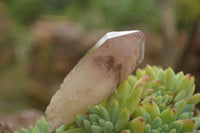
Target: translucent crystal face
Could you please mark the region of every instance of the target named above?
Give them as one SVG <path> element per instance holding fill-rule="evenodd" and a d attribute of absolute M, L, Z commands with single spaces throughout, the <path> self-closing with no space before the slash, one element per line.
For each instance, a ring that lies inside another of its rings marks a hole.
<path fill-rule="evenodd" d="M 46 116 L 52 129 L 56 128 L 63 124 L 72 123 L 76 114 L 86 113 L 88 106 L 95 105 L 108 98 L 121 82 L 125 80 L 133 71 L 138 63 L 139 63 L 143 60 L 144 48 L 144 34 L 140 31 L 124 31 L 120 32 L 109 32 L 97 42 L 94 46 L 79 62 L 66 77 L 61 87 L 52 98 L 50 103 L 46 111 Z"/>
<path fill-rule="evenodd" d="M 99 46 L 100 46 L 107 40 L 109 40 L 117 38 L 121 36 L 125 38 L 126 37 L 127 40 L 128 38 L 126 36 L 130 35 L 131 34 L 133 35 L 135 33 L 137 34 L 141 32 L 142 31 L 136 30 L 132 30 L 134 31 L 126 31 L 114 32 L 110 32 L 108 33 L 98 41 L 96 45 Z M 139 57 L 138 63 L 141 63 L 143 61 L 144 55 L 144 37 L 139 36 L 141 37 L 140 41 L 137 37 L 138 41 L 138 45 L 140 45 L 141 49 Z M 118 42 L 123 44 L 122 40 L 123 41 L 122 39 L 121 42 Z"/>
<path fill-rule="evenodd" d="M 84 57 L 80 60 L 76 66 L 76 67 L 78 66 L 86 59 L 96 50 L 108 40 L 114 39 L 120 37 L 124 37 L 129 35 L 132 34 L 133 36 L 134 32 L 136 34 L 142 34 L 139 37 L 138 39 L 138 37 L 136 38 L 138 41 L 136 45 L 139 45 L 141 52 L 140 50 L 140 54 L 138 58 L 138 63 L 141 63 L 143 61 L 144 57 L 144 52 L 145 40 L 144 36 L 142 32 L 138 30 L 133 30 L 131 31 L 126 31 L 112 32 L 105 33 L 107 34 L 105 35 L 90 49 Z M 123 46 L 123 40 L 120 40 L 122 41 L 118 43 L 121 43 Z M 135 42 L 134 41 L 132 45 L 134 45 Z M 127 37 L 125 38 L 128 39 Z"/>

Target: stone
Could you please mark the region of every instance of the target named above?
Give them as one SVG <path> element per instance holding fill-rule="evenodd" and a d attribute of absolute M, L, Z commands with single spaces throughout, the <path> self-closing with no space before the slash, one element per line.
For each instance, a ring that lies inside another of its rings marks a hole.
<path fill-rule="evenodd" d="M 9 127 L 5 122 L 1 121 L 0 122 L 0 133 L 12 133 L 11 129 Z"/>
<path fill-rule="evenodd" d="M 5 130 L 5 126 L 6 127 L 4 123 L 4 126 L 3 126 L 1 125 L 1 120 L 8 125 L 10 130 L 12 131 L 19 130 L 21 128 L 29 128 L 30 125 L 34 125 L 38 119 L 44 116 L 44 115 L 41 111 L 29 108 L 29 109 L 24 110 L 8 115 L 1 115 L 0 113 L 0 133 L 2 133 L 1 131 L 1 127 L 3 130 L 3 127 L 4 127 Z"/>
<path fill-rule="evenodd" d="M 120 83 L 124 81 L 133 71 L 138 63 L 139 63 L 143 60 L 144 48 L 144 44 L 145 40 L 143 32 L 137 30 L 134 31 L 109 32 L 96 43 L 89 51 L 78 63 L 71 71 L 66 77 L 59 90 L 55 94 L 52 98 L 46 110 L 46 117 L 49 123 L 52 131 L 63 124 L 67 124 L 73 122 L 75 115 L 85 113 L 87 112 L 87 107 L 98 104 L 110 96 Z"/>

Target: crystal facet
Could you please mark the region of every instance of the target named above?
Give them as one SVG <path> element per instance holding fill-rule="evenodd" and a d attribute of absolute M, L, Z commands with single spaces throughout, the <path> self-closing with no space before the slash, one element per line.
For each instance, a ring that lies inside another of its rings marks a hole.
<path fill-rule="evenodd" d="M 97 43 L 79 62 L 66 77 L 59 90 L 55 94 L 52 98 L 50 103 L 46 110 L 46 117 L 49 122 L 50 126 L 52 130 L 59 127 L 63 124 L 67 124 L 73 121 L 75 115 L 87 112 L 87 107 L 90 106 L 95 105 L 108 98 L 121 82 L 125 80 L 133 71 L 138 63 L 139 63 L 143 60 L 144 48 L 144 40 L 145 42 L 144 34 L 140 31 L 136 30 L 136 31 L 109 32 L 103 37 Z"/>

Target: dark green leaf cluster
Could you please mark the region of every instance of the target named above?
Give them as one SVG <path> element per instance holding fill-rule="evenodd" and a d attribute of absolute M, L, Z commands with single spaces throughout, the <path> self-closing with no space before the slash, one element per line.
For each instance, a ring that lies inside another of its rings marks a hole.
<path fill-rule="evenodd" d="M 174 71 L 170 68 L 163 70 L 162 68 L 156 67 L 147 66 L 144 70 L 138 69 L 135 76 L 133 75 L 129 76 L 127 80 L 122 83 L 118 88 L 108 99 L 104 101 L 100 104 L 95 106 L 88 107 L 88 114 L 82 114 L 75 116 L 75 122 L 69 125 L 65 125 L 53 132 L 56 133 L 101 133 L 200 133 L 197 129 L 200 127 L 200 117 L 194 117 L 194 113 L 193 113 L 195 105 L 200 102 L 200 93 L 193 95 L 195 88 L 194 81 L 194 77 L 189 75 L 184 75 L 182 71 L 175 75 Z"/>

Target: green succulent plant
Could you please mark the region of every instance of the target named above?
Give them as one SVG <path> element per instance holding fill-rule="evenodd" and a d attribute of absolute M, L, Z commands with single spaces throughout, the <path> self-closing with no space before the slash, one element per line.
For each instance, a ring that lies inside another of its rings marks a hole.
<path fill-rule="evenodd" d="M 107 99 L 98 105 L 88 107 L 88 113 L 75 116 L 75 122 L 67 125 L 64 125 L 54 131 L 54 133 L 200 133 L 198 129 L 200 126 L 200 117 L 194 117 L 194 112 L 195 104 L 200 103 L 200 93 L 193 95 L 195 88 L 194 81 L 194 77 L 188 74 L 184 75 L 182 71 L 175 75 L 174 71 L 170 68 L 164 70 L 159 67 L 154 67 L 148 66 L 144 69 L 136 69 L 136 75 L 130 75 L 127 80 L 123 82 L 113 94 Z M 20 133 L 29 133 L 35 129 L 36 133 L 48 133 L 48 126 L 43 118 L 39 123 L 38 121 L 35 128 L 31 127 L 27 130 L 23 129 Z M 40 131 L 41 127 L 46 127 L 46 130 L 41 130 Z"/>
<path fill-rule="evenodd" d="M 34 127 L 32 126 L 29 127 L 29 129 L 22 128 L 18 131 L 13 132 L 16 133 L 48 133 L 49 131 L 49 125 L 47 121 L 42 117 L 41 119 L 37 120 L 36 125 Z"/>

